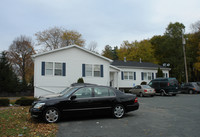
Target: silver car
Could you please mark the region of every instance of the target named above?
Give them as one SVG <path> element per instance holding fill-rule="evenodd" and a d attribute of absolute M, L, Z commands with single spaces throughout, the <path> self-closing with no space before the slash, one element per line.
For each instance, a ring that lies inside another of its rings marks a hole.
<path fill-rule="evenodd" d="M 129 90 L 129 92 L 137 95 L 141 97 L 146 96 L 154 96 L 155 94 L 155 89 L 152 88 L 148 85 L 136 85 L 136 86 Z"/>

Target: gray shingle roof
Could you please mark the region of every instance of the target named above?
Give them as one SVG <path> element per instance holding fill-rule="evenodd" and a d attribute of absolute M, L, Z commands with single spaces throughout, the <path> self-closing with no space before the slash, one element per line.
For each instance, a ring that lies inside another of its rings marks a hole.
<path fill-rule="evenodd" d="M 169 69 L 169 68 L 164 67 L 160 65 L 148 62 L 143 62 L 139 63 L 141 62 L 131 61 L 126 61 L 126 62 L 119 60 L 114 60 L 111 65 L 119 67 L 131 67 L 146 68 L 159 68 L 157 67 Z"/>

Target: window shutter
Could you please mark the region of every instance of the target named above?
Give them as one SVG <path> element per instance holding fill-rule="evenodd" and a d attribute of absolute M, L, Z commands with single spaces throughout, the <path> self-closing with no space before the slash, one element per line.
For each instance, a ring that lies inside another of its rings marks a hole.
<path fill-rule="evenodd" d="M 82 64 L 82 77 L 85 77 L 85 64 Z"/>
<path fill-rule="evenodd" d="M 100 66 L 101 72 L 101 77 L 103 77 L 103 65 Z"/>
<path fill-rule="evenodd" d="M 62 66 L 62 73 L 63 71 L 62 75 L 65 76 L 66 76 L 66 63 L 63 63 Z"/>
<path fill-rule="evenodd" d="M 42 62 L 41 67 L 41 75 L 44 76 L 45 74 L 45 62 Z"/>
<path fill-rule="evenodd" d="M 154 79 L 154 73 L 152 73 L 152 79 Z"/>
<path fill-rule="evenodd" d="M 124 80 L 124 75 L 122 70 L 121 75 L 121 80 Z"/>
<path fill-rule="evenodd" d="M 136 72 L 134 72 L 134 80 L 136 80 Z"/>
<path fill-rule="evenodd" d="M 141 74 L 141 79 L 144 80 L 144 75 L 142 71 Z"/>

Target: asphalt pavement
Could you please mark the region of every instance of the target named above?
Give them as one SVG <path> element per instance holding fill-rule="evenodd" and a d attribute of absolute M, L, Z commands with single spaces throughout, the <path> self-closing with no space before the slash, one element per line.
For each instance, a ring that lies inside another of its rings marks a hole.
<path fill-rule="evenodd" d="M 109 116 L 105 116 L 75 117 L 68 119 L 63 120 L 58 123 L 59 129 L 57 135 L 59 137 L 200 137 L 200 94 L 188 95 L 190 94 L 180 94 L 176 96 L 168 96 L 164 97 L 160 96 L 138 98 L 140 105 L 139 110 L 127 113 L 122 119 L 115 119 Z"/>

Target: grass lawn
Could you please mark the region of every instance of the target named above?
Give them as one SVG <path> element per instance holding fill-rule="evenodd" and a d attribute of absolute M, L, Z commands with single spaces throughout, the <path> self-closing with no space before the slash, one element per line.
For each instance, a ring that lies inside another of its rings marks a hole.
<path fill-rule="evenodd" d="M 36 121 L 32 119 L 31 118 L 29 112 L 29 107 L 0 107 L 0 137 L 13 136 L 56 136 L 57 130 L 58 128 L 56 124 L 48 124 L 41 122 Z"/>

